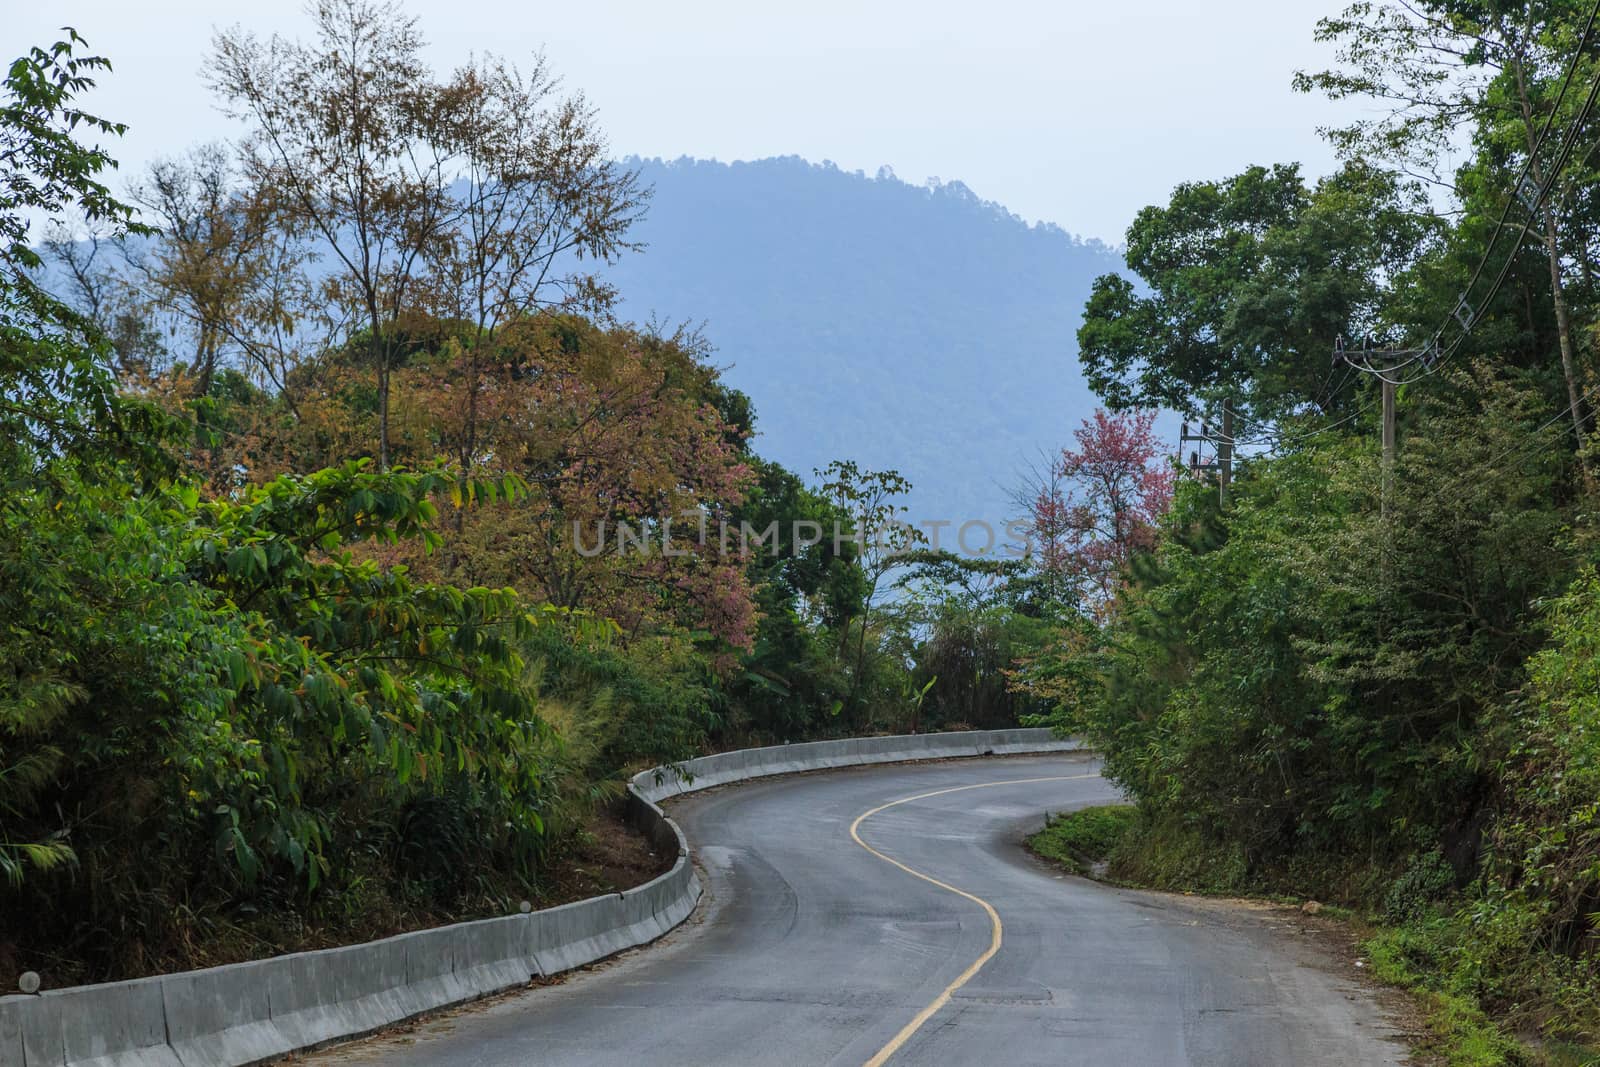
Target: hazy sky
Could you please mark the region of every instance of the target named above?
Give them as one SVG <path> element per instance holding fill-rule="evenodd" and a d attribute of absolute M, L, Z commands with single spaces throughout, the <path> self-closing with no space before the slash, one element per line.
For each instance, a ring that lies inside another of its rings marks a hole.
<path fill-rule="evenodd" d="M 1117 243 L 1138 207 L 1164 200 L 1172 185 L 1187 178 L 1224 176 L 1252 163 L 1298 160 L 1314 175 L 1331 169 L 1331 156 L 1314 129 L 1351 112 L 1289 90 L 1293 70 L 1325 64 L 1329 51 L 1311 40 L 1316 18 L 1336 11 L 1345 0 L 1101 0 L 1094 2 L 816 0 L 803 6 L 748 0 L 593 0 L 566 4 L 473 0 L 411 0 L 437 65 L 448 68 L 474 50 L 522 58 L 541 48 L 568 86 L 588 94 L 618 154 L 746 159 L 791 153 L 870 172 L 887 163 L 905 180 L 956 179 L 1029 219 L 1051 220 L 1071 231 Z M 72 25 L 116 65 L 92 100 L 94 108 L 133 127 L 118 150 L 126 170 L 235 130 L 214 108 L 197 74 L 215 26 L 237 23 L 262 33 L 305 34 L 309 24 L 298 4 L 183 0 L 0 0 L 0 51 L 6 59 Z"/>

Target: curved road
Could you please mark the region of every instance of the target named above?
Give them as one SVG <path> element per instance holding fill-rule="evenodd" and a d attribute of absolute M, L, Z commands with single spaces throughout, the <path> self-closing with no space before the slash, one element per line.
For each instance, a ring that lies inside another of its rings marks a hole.
<path fill-rule="evenodd" d="M 917 1064 L 1297 1065 L 1401 1064 L 1406 1053 L 1370 997 L 1319 965 L 1316 950 L 1235 909 L 1107 887 L 1054 873 L 1021 850 L 1019 839 L 1040 824 L 1040 814 L 1105 802 L 1117 793 L 1082 756 L 1049 756 L 862 768 L 751 782 L 669 802 L 703 867 L 708 893 L 689 922 L 657 944 L 545 986 L 426 1022 L 415 1030 L 323 1053 L 311 1062 L 520 1067 L 536 1064 L 703 1065 Z"/>

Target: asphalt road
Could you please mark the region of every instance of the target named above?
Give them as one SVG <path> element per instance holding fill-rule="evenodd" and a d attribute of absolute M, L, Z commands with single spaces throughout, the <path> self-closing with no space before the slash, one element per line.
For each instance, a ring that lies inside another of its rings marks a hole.
<path fill-rule="evenodd" d="M 670 802 L 708 877 L 707 896 L 689 922 L 662 941 L 564 980 L 429 1021 L 414 1030 L 319 1054 L 311 1062 L 514 1067 L 543 1064 L 694 1065 L 929 1064 L 1260 1065 L 1305 1067 L 1403 1063 L 1405 1053 L 1374 1001 L 1308 942 L 1241 908 L 1110 888 L 1055 873 L 1020 849 L 1021 836 L 1040 825 L 1040 815 L 1106 801 L 1116 793 L 1082 757 L 1051 756 L 862 768 L 749 783 Z"/>

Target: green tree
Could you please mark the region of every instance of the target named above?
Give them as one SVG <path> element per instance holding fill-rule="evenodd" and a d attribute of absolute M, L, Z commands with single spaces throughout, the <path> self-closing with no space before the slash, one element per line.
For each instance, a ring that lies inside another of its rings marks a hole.
<path fill-rule="evenodd" d="M 1016 726 L 1024 717 L 1048 711 L 1048 703 L 1013 682 L 1013 665 L 1035 653 L 1052 635 L 1058 623 L 1053 612 L 1039 613 L 1034 598 L 1039 591 L 1030 564 L 1024 560 L 965 557 L 946 552 L 921 552 L 910 555 L 906 575 L 895 583 L 907 593 L 896 605 L 906 627 L 913 632 L 913 668 L 907 680 L 918 730 L 962 727 L 988 729 Z"/>
<path fill-rule="evenodd" d="M 120 401 L 106 363 L 107 347 L 92 325 L 42 288 L 33 273 L 43 264 L 38 252 L 28 243 L 31 217 L 59 218 L 71 212 L 117 233 L 137 228 L 131 208 L 117 199 L 101 179 L 115 164 L 105 148 L 81 142 L 84 133 L 118 137 L 126 127 L 80 110 L 73 101 L 93 86 L 93 74 L 110 68 L 104 57 L 79 55 L 84 40 L 68 29 L 68 38 L 48 48 L 33 48 L 9 65 L 0 94 L 0 468 L 9 476 L 29 471 L 47 455 L 120 441 L 126 448 L 141 427 L 148 429 L 148 411 Z"/>
<path fill-rule="evenodd" d="M 1320 91 L 1335 99 L 1369 99 L 1382 105 L 1375 116 L 1326 132 L 1336 149 L 1347 159 L 1368 159 L 1423 173 L 1432 181 L 1452 189 L 1460 199 L 1475 199 L 1483 217 L 1462 221 L 1484 227 L 1488 218 L 1503 217 L 1513 225 L 1512 235 L 1495 248 L 1494 265 L 1504 261 L 1525 220 L 1542 240 L 1547 277 L 1545 296 L 1553 313 L 1570 417 L 1579 441 L 1586 425 L 1585 376 L 1579 364 L 1577 328 L 1568 296 L 1568 258 L 1575 254 L 1587 272 L 1600 217 L 1579 214 L 1580 206 L 1592 206 L 1594 133 L 1579 122 L 1588 86 L 1600 71 L 1593 40 L 1580 52 L 1582 29 L 1593 6 L 1578 0 L 1507 4 L 1488 0 L 1424 0 L 1414 4 L 1355 4 L 1339 16 L 1319 21 L 1317 39 L 1340 43 L 1339 66 L 1323 72 L 1296 74 L 1295 85 L 1303 91 Z M 1470 124 L 1478 156 L 1452 183 L 1438 172 L 1458 131 Z M 1457 299 L 1466 301 L 1468 316 L 1484 312 L 1489 282 L 1465 292 L 1474 276 L 1461 276 L 1440 316 L 1454 311 Z M 1547 190 L 1548 195 L 1530 217 L 1531 189 Z M 1514 188 L 1524 166 L 1532 189 Z M 1564 159 L 1560 147 L 1571 130 L 1573 149 Z M 1547 126 L 1552 133 L 1541 145 L 1540 136 Z"/>
<path fill-rule="evenodd" d="M 1159 549 L 1130 589 L 1112 625 L 1079 646 L 1078 656 L 1035 666 L 1060 675 L 1063 689 L 1089 698 L 1062 714 L 1105 748 L 1109 769 L 1152 811 L 1240 849 L 1256 869 L 1270 869 L 1296 855 L 1396 855 L 1420 838 L 1458 844 L 1471 833 L 1492 790 L 1488 772 L 1502 743 L 1503 696 L 1522 682 L 1522 662 L 1540 643 L 1535 604 L 1562 586 L 1572 562 L 1559 534 L 1570 513 L 1557 499 L 1568 462 L 1558 451 L 1530 449 L 1527 437 L 1549 423 L 1550 410 L 1539 394 L 1483 372 L 1452 377 L 1448 389 L 1429 393 L 1412 416 L 1387 514 L 1378 507 L 1378 470 L 1370 443 L 1333 439 L 1285 457 L 1249 464 L 1226 513 L 1198 483 L 1183 482 Z"/>
<path fill-rule="evenodd" d="M 31 214 L 58 218 L 71 210 L 114 229 L 133 227 L 130 209 L 115 198 L 99 177 L 115 164 L 103 149 L 81 143 L 82 133 L 118 136 L 125 127 L 82 111 L 73 100 L 93 86 L 92 73 L 110 68 L 106 59 L 78 54 L 84 40 L 68 29 L 68 38 L 48 48 L 34 48 L 8 66 L 0 99 L 0 465 L 1 513 L 9 520 L 23 513 L 45 467 L 66 465 L 67 456 L 88 463 L 104 450 L 140 451 L 144 443 L 132 435 L 149 424 L 138 409 L 121 402 L 103 358 L 106 349 L 90 324 L 42 289 L 32 274 L 42 262 L 28 242 Z M 38 575 L 15 574 L 0 584 L 0 598 L 13 601 L 0 642 L 18 642 L 41 655 L 7 655 L 0 670 L 0 873 L 13 885 L 20 884 L 28 869 L 48 870 L 74 858 L 63 833 L 29 826 L 26 817 L 37 809 L 66 753 L 56 734 L 61 720 L 83 693 L 49 658 L 55 653 L 29 629 L 36 607 L 25 595 Z"/>
<path fill-rule="evenodd" d="M 1226 181 L 1186 183 L 1175 189 L 1168 206 L 1143 208 L 1127 232 L 1127 264 L 1144 286 L 1116 273 L 1095 281 L 1078 336 L 1081 360 L 1090 386 L 1114 409 L 1161 408 L 1214 415 L 1224 398 L 1245 418 L 1268 423 L 1299 412 L 1336 413 L 1348 408 L 1356 392 L 1329 374 L 1335 339 L 1382 333 L 1385 282 L 1409 263 L 1426 231 L 1415 215 L 1415 194 L 1376 169 L 1352 163 L 1308 188 L 1295 165 L 1253 167 Z"/>
<path fill-rule="evenodd" d="M 815 473 L 824 480 L 819 490 L 848 520 L 848 535 L 853 537 L 865 586 L 859 604 L 854 606 L 853 615 L 839 627 L 840 659 L 846 657 L 853 627 L 855 641 L 849 689 L 844 705 L 859 722 L 864 713 L 859 704 L 867 674 L 869 642 L 875 599 L 886 576 L 903 563 L 907 555 L 926 542 L 925 535 L 905 521 L 905 509 L 899 502 L 911 490 L 911 483 L 895 470 L 877 471 L 864 470 L 851 460 L 835 461 Z"/>
<path fill-rule="evenodd" d="M 848 686 L 832 635 L 853 618 L 866 594 L 866 577 L 856 563 L 856 545 L 847 541 L 836 547 L 832 535 L 835 525 L 847 526 L 848 516 L 778 463 L 751 456 L 758 478 L 729 520 L 760 531 L 777 522 L 780 535 L 777 552 L 753 552 L 747 563 L 760 617 L 752 650 L 741 661 L 739 675 L 730 682 L 727 697 L 739 720 L 760 737 L 784 742 L 835 728 L 828 712 L 844 700 Z M 795 542 L 796 523 L 802 539 L 818 538 L 814 544 L 804 545 Z"/>

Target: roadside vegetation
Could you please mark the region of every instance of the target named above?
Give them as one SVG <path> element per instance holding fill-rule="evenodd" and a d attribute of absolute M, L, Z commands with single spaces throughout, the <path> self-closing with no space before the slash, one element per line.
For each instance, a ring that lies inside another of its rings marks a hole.
<path fill-rule="evenodd" d="M 629 235 L 651 192 L 611 156 L 589 106 L 540 61 L 522 68 L 487 55 L 443 76 L 424 63 L 421 29 L 397 7 L 358 0 L 313 4 L 305 40 L 218 34 L 204 76 L 240 133 L 126 176 L 115 171 L 116 122 L 82 112 L 77 101 L 112 69 L 76 32 L 15 58 L 0 86 L 0 756 L 0 977 L 37 969 L 50 987 L 225 962 L 549 903 L 654 873 L 607 815 L 632 770 L 718 748 L 864 733 L 1012 725 L 1046 703 L 1005 685 L 1012 657 L 1041 638 L 1044 610 L 1027 583 L 1004 585 L 1005 567 L 933 552 L 909 532 L 884 545 L 863 536 L 901 514 L 907 481 L 845 461 L 798 475 L 754 453 L 752 404 L 721 381 L 709 343 L 689 329 L 618 321 L 603 267 L 638 250 Z M 740 533 L 775 525 L 782 539 L 741 550 Z M 793 523 L 814 524 L 815 541 L 792 538 Z"/>
<path fill-rule="evenodd" d="M 1094 875 L 1104 870 L 1137 816 L 1137 810 L 1133 806 L 1105 805 L 1085 808 L 1065 814 L 1048 816 L 1044 828 L 1029 838 L 1029 847 L 1038 854 L 1059 863 L 1075 874 Z"/>
<path fill-rule="evenodd" d="M 1452 1063 L 1582 1062 L 1600 1047 L 1600 593 L 1597 573 L 1596 327 L 1600 124 L 1584 102 L 1600 70 L 1589 4 L 1361 4 L 1317 27 L 1339 50 L 1338 66 L 1297 77 L 1300 89 L 1371 103 L 1368 119 L 1329 134 L 1344 168 L 1310 183 L 1292 166 L 1252 167 L 1229 179 L 1191 182 L 1140 214 L 1128 233 L 1128 263 L 1140 282 L 1111 275 L 1098 281 L 1079 339 L 1091 383 L 1113 407 L 1170 406 L 1188 413 L 1192 437 L 1172 501 L 1086 623 L 1064 629 L 1018 680 L 1057 699 L 1048 722 L 1090 738 L 1138 809 L 1107 858 L 1112 878 L 1167 889 L 1309 898 L 1345 906 L 1375 922 L 1368 948 L 1379 976 L 1427 991 Z M 1037 846 L 1088 861 L 1073 845 L 1098 816 L 1082 813 L 1053 822 Z M 1397 381 L 1397 452 L 1386 462 L 1380 447 L 1380 373 Z M 1225 501 L 1215 464 L 1225 424 L 1239 441 Z"/>
<path fill-rule="evenodd" d="M 445 921 L 560 898 L 629 770 L 718 748 L 863 733 L 1040 724 L 1088 738 L 1133 804 L 1055 818 L 1035 846 L 1075 868 L 1161 888 L 1316 899 L 1371 919 L 1373 969 L 1434 998 L 1442 1051 L 1458 1063 L 1579 1062 L 1600 1044 L 1600 237 L 1600 28 L 1581 2 L 1361 4 L 1318 25 L 1340 59 L 1297 86 L 1366 103 L 1361 122 L 1329 133 L 1341 165 L 1316 181 L 1284 162 L 1183 184 L 1129 227 L 1126 272 L 1097 280 L 1077 339 L 1086 376 L 1104 404 L 1017 486 L 1028 554 L 959 558 L 900 525 L 906 479 L 847 461 L 793 473 L 755 452 L 752 403 L 720 379 L 709 342 L 691 329 L 620 322 L 602 265 L 640 252 L 629 235 L 651 195 L 611 154 L 588 106 L 546 70 L 485 58 L 442 76 L 425 65 L 419 29 L 396 8 L 352 0 L 317 4 L 306 43 L 220 34 L 206 79 L 241 134 L 130 176 L 113 174 L 117 125 L 76 108 L 110 66 L 75 35 L 17 58 L 0 89 L 0 978 L 30 966 L 52 983 L 126 976 L 370 935 L 375 926 Z M 781 529 L 780 551 L 722 552 L 715 529 Z M 884 539 L 793 541 L 793 522 L 891 532 Z M 1155 429 L 1159 408 L 1188 418 L 1180 462 Z M 1382 453 L 1380 375 L 1394 379 L 1395 450 Z M 592 550 L 626 524 L 656 550 Z"/>
<path fill-rule="evenodd" d="M 1174 825 L 1151 826 L 1133 805 L 1104 805 L 1047 817 L 1044 827 L 1026 840 L 1030 850 L 1073 873 L 1118 885 L 1202 895 L 1266 897 L 1286 907 L 1298 904 L 1305 913 L 1342 924 L 1364 958 L 1359 963 L 1373 980 L 1411 992 L 1424 1030 L 1416 1035 L 1416 1051 L 1428 1062 L 1448 1063 L 1454 1067 L 1490 1067 L 1497 1064 L 1522 1063 L 1559 1067 L 1594 1063 L 1594 1051 L 1562 1041 L 1524 1044 L 1488 1015 L 1476 996 L 1459 982 L 1447 964 L 1444 940 L 1462 936 L 1462 928 L 1443 915 L 1431 914 L 1421 922 L 1398 921 L 1385 910 L 1361 912 L 1346 906 L 1286 897 L 1279 879 L 1252 877 L 1238 857 L 1189 835 L 1174 836 Z M 1389 889 L 1390 898 L 1397 900 L 1419 890 L 1415 879 L 1399 879 Z M 1434 872 L 1435 892 L 1448 885 L 1448 872 Z M 1454 953 L 1471 952 L 1469 946 L 1455 945 Z"/>

